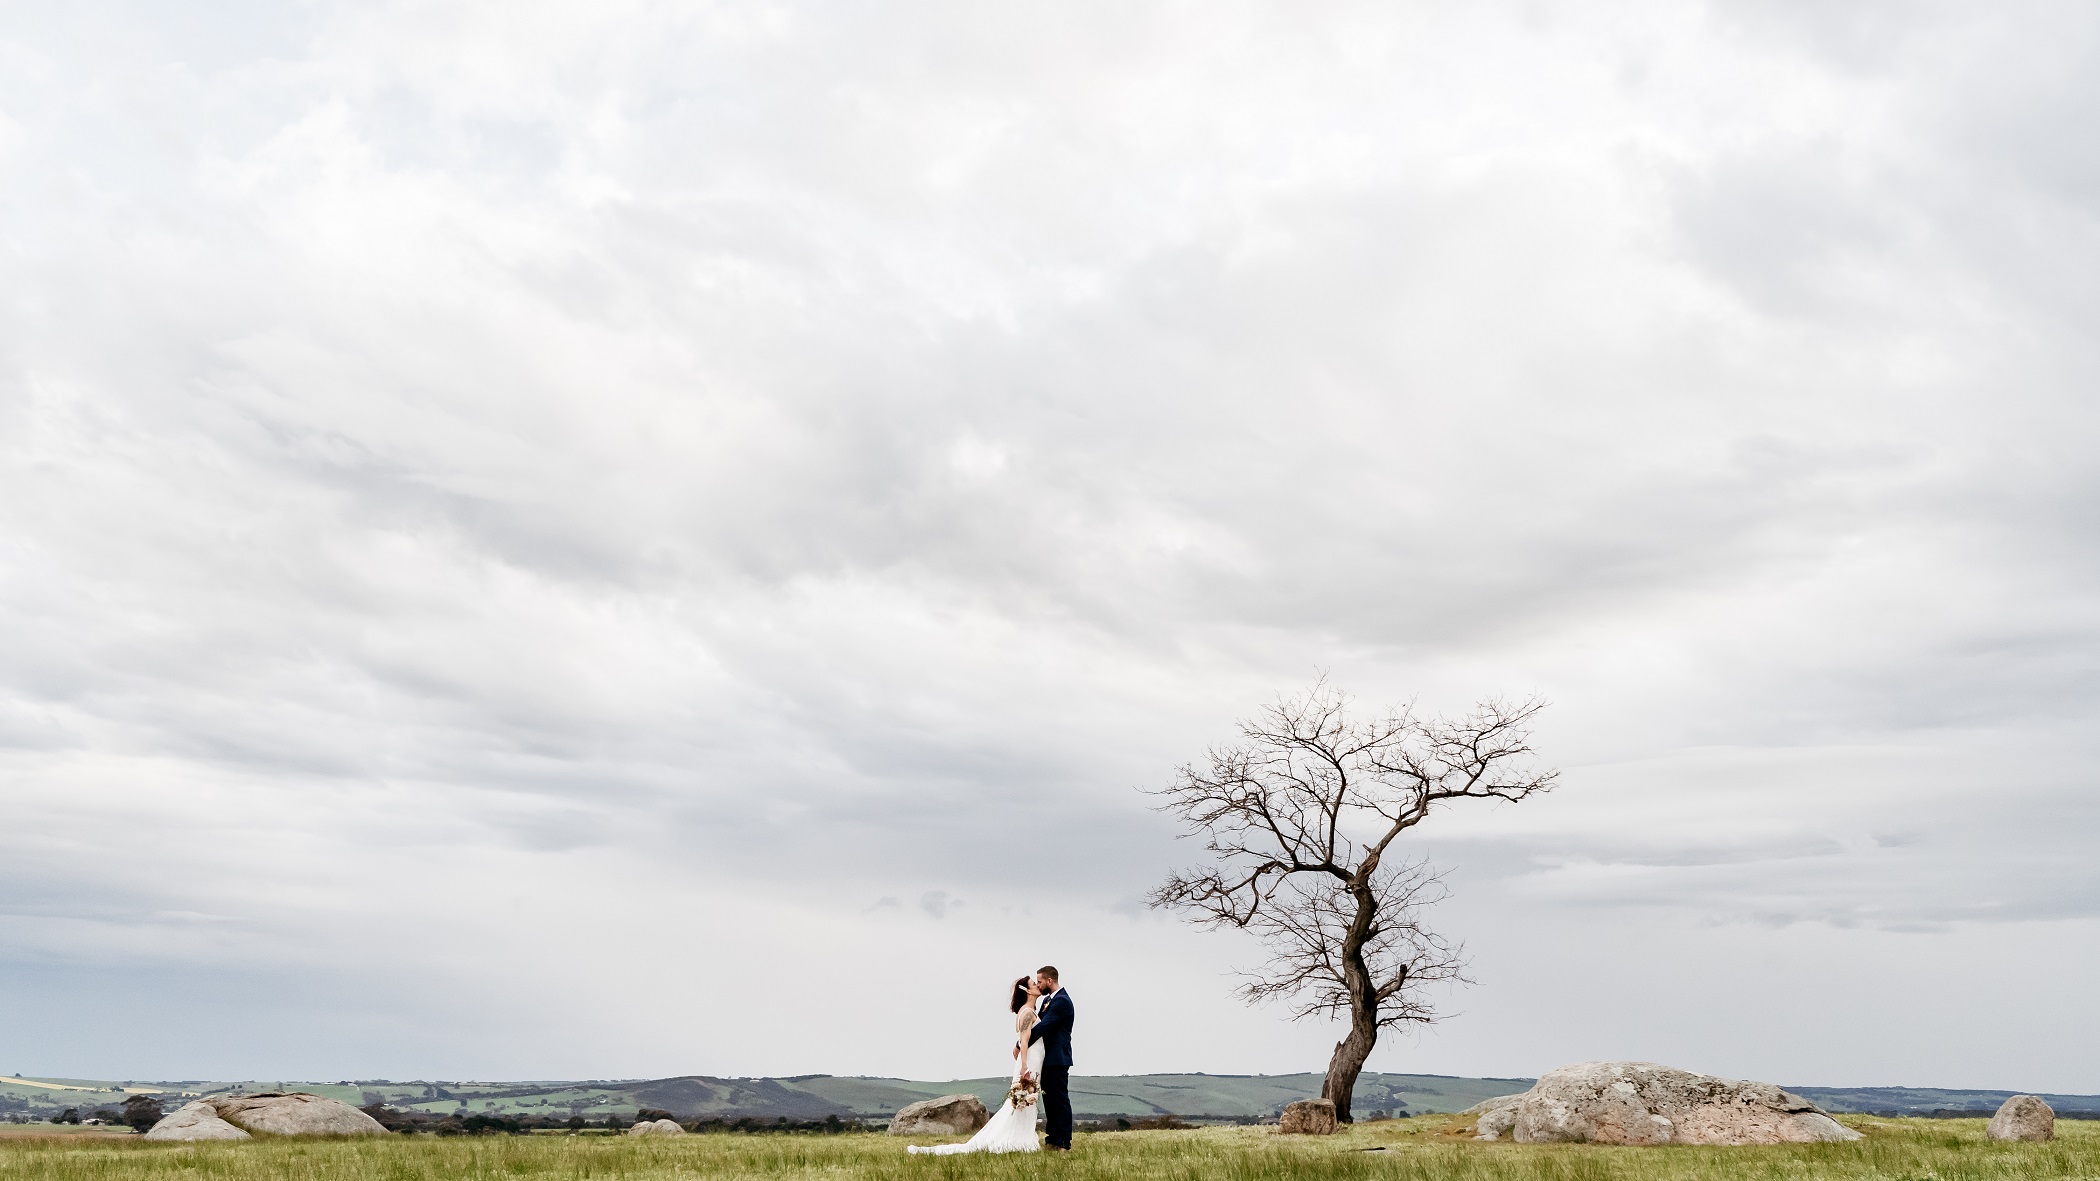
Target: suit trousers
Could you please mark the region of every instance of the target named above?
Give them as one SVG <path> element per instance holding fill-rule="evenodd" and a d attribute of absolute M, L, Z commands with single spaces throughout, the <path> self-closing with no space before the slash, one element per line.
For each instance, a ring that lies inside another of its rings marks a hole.
<path fill-rule="evenodd" d="M 1051 1147 L 1067 1149 L 1071 1147 L 1073 1135 L 1073 1115 L 1069 1092 L 1070 1066 L 1045 1064 L 1042 1068 L 1041 1088 L 1046 1120 L 1046 1140 Z"/>

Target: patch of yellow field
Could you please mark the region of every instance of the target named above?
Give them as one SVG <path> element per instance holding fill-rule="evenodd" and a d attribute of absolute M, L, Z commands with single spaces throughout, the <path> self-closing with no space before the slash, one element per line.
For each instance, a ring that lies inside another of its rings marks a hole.
<path fill-rule="evenodd" d="M 50 1090 L 104 1093 L 102 1089 L 44 1082 L 10 1076 L 0 1076 L 0 1084 L 12 1084 Z M 123 1087 L 120 1092 L 127 1094 L 167 1094 L 172 1093 L 164 1089 L 145 1087 Z M 182 1094 L 194 1094 L 190 1092 L 178 1092 Z"/>

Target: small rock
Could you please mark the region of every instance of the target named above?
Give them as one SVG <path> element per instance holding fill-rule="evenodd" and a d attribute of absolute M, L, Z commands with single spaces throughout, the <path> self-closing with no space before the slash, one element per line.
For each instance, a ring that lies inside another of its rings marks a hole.
<path fill-rule="evenodd" d="M 1335 1106 L 1331 1100 L 1320 1098 L 1289 1103 L 1283 1110 L 1278 1131 L 1283 1134 L 1326 1135 L 1335 1134 L 1339 1128 Z"/>
<path fill-rule="evenodd" d="M 892 1135 L 944 1136 L 973 1134 L 989 1122 L 990 1114 L 975 1095 L 956 1094 L 913 1103 L 900 1110 L 891 1122 L 887 1130 Z"/>
<path fill-rule="evenodd" d="M 2054 1138 L 2054 1111 L 2043 1099 L 2032 1095 L 2015 1095 L 2005 1101 L 1990 1121 L 1986 1130 L 1987 1139 L 1994 1141 L 2048 1141 Z"/>
<path fill-rule="evenodd" d="M 640 1136 L 656 1135 L 661 1136 L 684 1135 L 687 1131 L 673 1119 L 661 1118 L 656 1120 L 639 1122 L 630 1127 L 626 1134 Z"/>
<path fill-rule="evenodd" d="M 161 1141 L 244 1140 L 252 1139 L 247 1132 L 221 1119 L 211 1103 L 201 1099 L 187 1104 L 166 1115 L 145 1133 L 145 1139 Z"/>

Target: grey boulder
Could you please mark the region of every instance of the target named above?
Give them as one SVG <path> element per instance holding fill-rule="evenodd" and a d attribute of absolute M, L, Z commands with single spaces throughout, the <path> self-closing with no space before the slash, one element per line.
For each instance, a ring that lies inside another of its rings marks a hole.
<path fill-rule="evenodd" d="M 342 1101 L 306 1093 L 265 1092 L 251 1094 L 212 1096 L 207 1099 L 222 1120 L 248 1132 L 284 1136 L 317 1135 L 385 1135 L 388 1129 L 364 1112 Z"/>
<path fill-rule="evenodd" d="M 248 1133 L 222 1119 L 210 1102 L 201 1099 L 187 1104 L 166 1115 L 145 1133 L 145 1139 L 160 1141 L 245 1140 L 252 1138 Z"/>
<path fill-rule="evenodd" d="M 2054 1111 L 2043 1099 L 2032 1095 L 2015 1095 L 2006 1100 L 1991 1119 L 1986 1130 L 1987 1139 L 1994 1141 L 2048 1141 L 2054 1138 Z"/>
<path fill-rule="evenodd" d="M 900 1110 L 888 1126 L 888 1135 L 972 1135 L 989 1121 L 990 1114 L 975 1095 L 955 1094 L 913 1103 Z"/>
<path fill-rule="evenodd" d="M 639 1136 L 669 1136 L 686 1134 L 685 1129 L 673 1120 L 664 1118 L 651 1121 L 639 1122 L 630 1127 L 625 1134 Z"/>
<path fill-rule="evenodd" d="M 1476 1139 L 1491 1141 L 1503 1139 L 1509 1135 L 1514 1125 L 1517 1106 L 1526 1093 L 1516 1093 L 1487 1099 L 1460 1114 L 1475 1116 Z"/>
<path fill-rule="evenodd" d="M 1328 1135 L 1335 1134 L 1339 1129 L 1335 1104 L 1330 1099 L 1320 1098 L 1289 1103 L 1282 1111 L 1278 1131 L 1283 1134 Z"/>
<path fill-rule="evenodd" d="M 1643 1062 L 1593 1062 L 1569 1065 L 1547 1073 L 1509 1106 L 1509 1137 L 1520 1143 L 1582 1142 L 1621 1145 L 1743 1145 L 1850 1141 L 1862 1138 L 1810 1102 L 1769 1083 L 1725 1079 Z M 1500 1138 L 1502 1114 L 1480 1121 Z"/>

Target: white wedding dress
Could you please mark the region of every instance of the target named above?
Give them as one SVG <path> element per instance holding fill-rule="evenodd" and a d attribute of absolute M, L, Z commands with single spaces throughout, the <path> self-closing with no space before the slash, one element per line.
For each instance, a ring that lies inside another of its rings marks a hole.
<path fill-rule="evenodd" d="M 908 1146 L 908 1153 L 943 1155 L 976 1152 L 1035 1152 L 1041 1150 L 1037 1135 L 1037 1120 L 1041 1105 L 1039 1091 L 1031 1094 L 1024 1105 L 1017 1105 L 1011 1095 L 984 1127 L 965 1143 L 933 1146 Z M 1041 1040 L 1029 1046 L 1027 1039 L 1035 1024 L 1039 999 L 1023 1006 L 1016 1014 L 1017 1044 L 1027 1048 L 1017 1059 L 1011 1082 L 1017 1082 L 1024 1070 L 1040 1084 L 1046 1045 Z"/>

